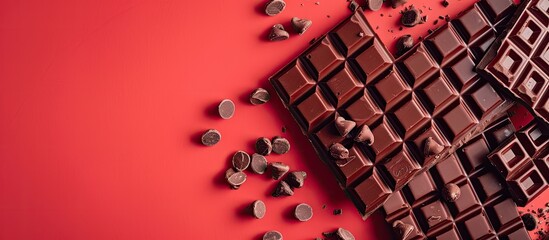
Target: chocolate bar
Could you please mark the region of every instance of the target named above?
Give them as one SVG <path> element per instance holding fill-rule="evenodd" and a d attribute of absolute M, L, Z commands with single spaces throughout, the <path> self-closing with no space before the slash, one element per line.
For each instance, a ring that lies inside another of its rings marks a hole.
<path fill-rule="evenodd" d="M 513 96 L 525 105 L 536 115 L 547 123 L 549 119 L 549 38 L 548 32 L 549 22 L 549 0 L 532 0 L 523 2 L 520 8 L 513 17 L 505 33 L 500 36 L 479 64 L 478 68 L 482 74 L 492 81 L 496 87 Z"/>
<path fill-rule="evenodd" d="M 511 106 L 511 102 L 494 90 L 487 80 L 483 79 L 473 70 L 506 21 L 505 15 L 513 11 L 514 7 L 510 0 L 499 1 L 483 0 L 457 19 L 437 30 L 407 53 L 395 60 L 369 25 L 362 12 L 358 11 L 321 38 L 298 57 L 269 79 L 280 98 L 311 142 L 318 155 L 336 176 L 341 186 L 365 218 L 378 209 L 393 192 L 399 190 L 415 176 L 448 156 L 472 136 L 482 131 L 492 120 Z M 352 137 L 343 137 L 336 128 L 334 120 L 340 116 L 355 122 L 358 128 L 367 125 L 375 138 L 372 144 L 354 142 Z M 348 161 L 343 164 L 335 159 L 329 150 L 333 144 L 340 144 L 350 151 Z M 426 140 L 441 147 L 441 152 L 424 154 Z"/>
<path fill-rule="evenodd" d="M 512 195 L 519 206 L 524 206 L 549 187 L 549 127 L 540 120 L 538 121 L 533 121 L 528 125 L 513 135 L 513 137 L 494 150 L 488 157 L 491 162 L 499 171 L 506 181 L 509 189 Z"/>
<path fill-rule="evenodd" d="M 406 187 L 392 195 L 383 207 L 387 221 L 392 227 L 396 222 L 409 226 L 413 229 L 404 239 L 530 239 L 518 211 L 517 206 L 505 188 L 504 181 L 487 159 L 489 152 L 514 133 L 514 127 L 508 118 L 503 118 L 489 127 L 481 134 L 475 137 L 449 157 L 431 169 L 415 177 Z M 444 191 L 446 184 L 455 184 L 458 188 L 456 198 L 452 199 L 444 199 Z"/>

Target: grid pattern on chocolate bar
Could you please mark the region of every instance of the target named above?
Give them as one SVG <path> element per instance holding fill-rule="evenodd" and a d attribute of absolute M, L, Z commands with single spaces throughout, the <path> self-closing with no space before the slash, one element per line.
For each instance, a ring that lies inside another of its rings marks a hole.
<path fill-rule="evenodd" d="M 414 231 L 405 239 L 502 239 L 521 232 L 524 228 L 516 205 L 505 188 L 503 179 L 499 177 L 495 168 L 490 165 L 486 157 L 490 150 L 498 146 L 503 140 L 512 135 L 514 128 L 508 118 L 503 118 L 493 124 L 481 134 L 475 137 L 456 152 L 430 170 L 415 177 L 406 187 L 392 195 L 383 207 L 387 222 L 391 225 L 398 220 L 414 226 Z M 448 202 L 443 197 L 441 191 L 448 182 L 455 184 L 460 187 L 461 195 L 453 202 Z"/>
<path fill-rule="evenodd" d="M 532 111 L 547 122 L 549 122 L 549 22 L 549 0 L 534 0 L 530 1 L 525 1 L 521 7 L 516 13 L 509 28 L 506 33 L 498 38 L 497 44 L 490 48 L 489 52 L 479 65 L 481 72 L 489 77 L 500 88 L 520 99 Z"/>
<path fill-rule="evenodd" d="M 491 153 L 488 158 L 506 180 L 510 191 L 517 204 L 524 206 L 549 187 L 549 170 L 548 166 L 549 142 L 549 127 L 541 121 L 533 121 L 527 126 L 520 130 L 511 138 Z"/>
<path fill-rule="evenodd" d="M 360 10 L 321 38 L 296 59 L 269 79 L 282 100 L 311 142 L 320 158 L 331 168 L 343 188 L 353 201 L 362 215 L 366 217 L 382 205 L 392 192 L 401 188 L 415 175 L 429 168 L 454 150 L 472 135 L 478 132 L 498 114 L 507 109 L 511 104 L 491 87 L 487 81 L 477 75 L 474 69 L 481 56 L 494 39 L 505 19 L 500 16 L 487 16 L 485 12 L 508 12 L 508 10 L 489 10 L 492 1 L 483 0 L 457 19 L 435 32 L 396 61 L 372 30 Z M 373 144 L 356 143 L 339 135 L 334 124 L 335 115 L 355 121 L 358 126 L 365 124 L 369 126 L 375 138 Z M 340 143 L 349 148 L 352 160 L 347 165 L 337 165 L 327 150 L 333 143 Z M 425 140 L 430 137 L 445 147 L 440 155 L 424 156 L 423 149 Z M 513 9 L 510 1 L 506 9 Z"/>

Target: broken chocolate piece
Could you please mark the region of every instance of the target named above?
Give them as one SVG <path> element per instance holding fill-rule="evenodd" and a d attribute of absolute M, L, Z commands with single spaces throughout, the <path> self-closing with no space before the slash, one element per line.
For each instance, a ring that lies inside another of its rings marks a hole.
<path fill-rule="evenodd" d="M 403 221 L 398 220 L 396 221 L 395 221 L 393 225 L 393 229 L 398 239 L 401 240 L 407 239 L 407 237 L 411 234 L 414 229 L 414 226 L 401 222 Z"/>
<path fill-rule="evenodd" d="M 265 6 L 265 13 L 269 16 L 274 16 L 278 14 L 284 10 L 286 5 L 286 3 L 282 0 L 270 0 Z"/>
<path fill-rule="evenodd" d="M 259 174 L 263 174 L 265 171 L 268 165 L 267 159 L 262 155 L 260 154 L 254 153 L 251 158 L 251 162 L 250 167 L 252 171 Z"/>
<path fill-rule="evenodd" d="M 251 204 L 252 214 L 256 219 L 261 219 L 265 216 L 266 210 L 266 206 L 264 202 L 260 200 L 256 200 Z"/>
<path fill-rule="evenodd" d="M 313 215 L 313 210 L 311 206 L 305 203 L 301 203 L 296 206 L 294 211 L 294 215 L 296 219 L 303 222 L 307 221 L 311 219 Z"/>
<path fill-rule="evenodd" d="M 276 24 L 271 28 L 271 32 L 269 33 L 268 38 L 271 41 L 280 41 L 285 40 L 289 38 L 289 34 L 284 28 L 282 24 Z"/>
<path fill-rule="evenodd" d="M 271 168 L 272 177 L 274 180 L 278 180 L 279 179 L 285 174 L 289 171 L 290 167 L 287 165 L 281 162 L 275 162 L 270 164 Z"/>
<path fill-rule="evenodd" d="M 440 144 L 435 140 L 431 137 L 429 137 L 425 140 L 424 149 L 424 154 L 426 157 L 434 155 L 441 153 L 444 149 L 444 146 Z"/>
<path fill-rule="evenodd" d="M 248 168 L 248 167 L 250 164 L 250 157 L 246 152 L 242 151 L 238 151 L 233 155 L 232 160 L 232 164 L 235 170 L 239 171 L 243 171 Z"/>
<path fill-rule="evenodd" d="M 282 240 L 283 238 L 282 234 L 280 232 L 273 230 L 266 232 L 263 237 L 263 240 Z"/>
<path fill-rule="evenodd" d="M 280 137 L 276 136 L 278 137 L 274 137 L 272 141 L 272 152 L 279 154 L 283 154 L 287 153 L 290 149 L 290 144 L 288 140 L 286 138 Z"/>
<path fill-rule="evenodd" d="M 355 122 L 351 120 L 347 120 L 344 118 L 340 116 L 338 116 L 337 118 L 336 116 L 335 124 L 336 128 L 340 134 L 340 135 L 344 137 L 348 135 L 354 128 L 356 126 L 356 122 Z"/>
<path fill-rule="evenodd" d="M 448 202 L 455 202 L 461 195 L 461 190 L 459 186 L 453 183 L 447 183 L 442 190 L 442 197 Z"/>
<path fill-rule="evenodd" d="M 331 156 L 336 159 L 348 159 L 349 157 L 349 150 L 339 143 L 334 143 L 336 144 L 331 145 L 329 149 Z"/>
<path fill-rule="evenodd" d="M 270 100 L 270 96 L 269 92 L 265 89 L 261 88 L 258 88 L 252 92 L 250 96 L 250 103 L 254 105 L 258 105 L 263 104 L 269 101 Z"/>
<path fill-rule="evenodd" d="M 413 37 L 410 35 L 402 35 L 398 40 L 396 44 L 397 51 L 397 55 L 400 56 L 413 47 L 414 43 Z"/>
<path fill-rule="evenodd" d="M 221 137 L 221 135 L 218 130 L 212 129 L 210 129 L 208 130 L 202 134 L 201 139 L 202 144 L 206 146 L 212 146 L 216 144 L 220 141 Z"/>
<path fill-rule="evenodd" d="M 290 186 L 284 181 L 280 181 L 277 185 L 275 189 L 272 194 L 273 197 L 286 196 L 292 196 L 294 193 Z"/>
<path fill-rule="evenodd" d="M 402 25 L 406 26 L 407 27 L 412 27 L 418 24 L 421 20 L 420 12 L 412 5 L 413 6 L 411 6 L 403 11 L 402 13 L 401 20 Z"/>
<path fill-rule="evenodd" d="M 272 150 L 272 145 L 271 141 L 267 138 L 263 137 L 257 139 L 255 144 L 256 152 L 261 155 L 266 156 L 270 154 Z"/>
<path fill-rule="evenodd" d="M 302 187 L 307 176 L 306 172 L 302 171 L 297 171 L 293 172 L 290 172 L 286 178 L 286 180 L 285 180 L 291 187 L 296 188 L 300 188 Z"/>
<path fill-rule="evenodd" d="M 300 35 L 304 33 L 312 24 L 312 21 L 307 19 L 302 19 L 295 17 L 294 16 L 291 20 L 291 24 L 296 33 L 300 34 Z"/>
<path fill-rule="evenodd" d="M 235 106 L 233 102 L 229 99 L 223 99 L 218 106 L 218 112 L 221 118 L 225 119 L 229 119 L 233 117 L 235 110 Z"/>
<path fill-rule="evenodd" d="M 371 146 L 374 142 L 374 136 L 372 132 L 368 126 L 364 124 L 365 125 L 362 125 L 357 135 L 354 139 L 354 141 L 359 142 L 365 142 L 369 145 Z"/>

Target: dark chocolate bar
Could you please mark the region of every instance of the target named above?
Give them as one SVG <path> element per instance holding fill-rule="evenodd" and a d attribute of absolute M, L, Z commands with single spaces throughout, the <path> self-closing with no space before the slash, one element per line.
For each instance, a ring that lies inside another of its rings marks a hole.
<path fill-rule="evenodd" d="M 383 207 L 387 221 L 392 226 L 397 220 L 414 228 L 404 239 L 518 239 L 526 240 L 530 238 L 520 217 L 517 206 L 505 188 L 505 180 L 501 178 L 497 171 L 487 160 L 487 156 L 491 150 L 499 146 L 501 142 L 510 137 L 514 131 L 514 127 L 508 118 L 503 118 L 492 125 L 481 134 L 475 137 L 449 157 L 428 171 L 416 176 L 406 187 L 392 195 Z M 444 198 L 446 185 L 455 184 L 460 190 L 452 190 L 457 193 L 454 199 Z"/>
<path fill-rule="evenodd" d="M 549 33 L 549 0 L 533 0 L 523 2 L 519 10 L 517 10 L 504 34 L 499 37 L 478 66 L 481 74 L 493 81 L 495 87 L 502 90 L 506 93 L 514 96 L 530 109 L 529 110 L 547 123 L 549 119 Z"/>
<path fill-rule="evenodd" d="M 492 163 L 506 180 L 509 189 L 512 195 L 519 206 L 524 206 L 549 187 L 549 127 L 540 120 L 534 121 L 516 133 L 514 136 L 492 152 L 488 157 Z"/>
<path fill-rule="evenodd" d="M 476 74 L 474 68 L 494 39 L 505 22 L 505 15 L 513 11 L 514 7 L 510 0 L 497 1 L 483 0 L 457 19 L 432 33 L 425 41 L 421 42 L 404 55 L 395 60 L 374 32 L 361 11 L 355 13 L 317 41 L 296 59 L 269 79 L 280 98 L 312 143 L 319 156 L 332 170 L 342 187 L 365 218 L 378 209 L 393 192 L 399 190 L 416 175 L 428 169 L 449 155 L 474 135 L 482 131 L 492 120 L 510 107 L 511 102 L 494 90 L 488 81 Z M 334 120 L 338 115 L 357 123 L 357 128 L 367 124 L 375 138 L 372 144 L 354 142 L 352 137 L 343 137 L 336 128 Z M 340 164 L 328 150 L 335 143 L 341 144 L 349 150 L 350 156 L 345 164 Z M 440 152 L 433 154 L 423 154 L 427 138 L 442 148 Z"/>

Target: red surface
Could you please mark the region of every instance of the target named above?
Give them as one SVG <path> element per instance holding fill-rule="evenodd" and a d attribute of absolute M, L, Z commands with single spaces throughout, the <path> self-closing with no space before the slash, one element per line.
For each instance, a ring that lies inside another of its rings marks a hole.
<path fill-rule="evenodd" d="M 275 18 L 261 15 L 262 1 L 7 1 L 0 2 L 0 239 L 257 239 L 266 230 L 279 229 L 287 239 L 309 239 L 340 226 L 351 230 L 358 239 L 388 239 L 388 229 L 381 215 L 375 215 L 363 222 L 350 202 L 344 196 L 326 168 L 317 159 L 311 147 L 277 98 L 263 106 L 250 106 L 246 100 L 249 92 L 259 86 L 270 88 L 266 79 L 306 47 L 309 41 L 325 32 L 349 14 L 346 0 L 319 0 L 319 6 L 312 0 L 288 1 L 287 10 Z M 282 135 L 292 142 L 291 152 L 282 156 L 268 156 L 269 161 L 284 161 L 294 169 L 306 170 L 309 174 L 305 188 L 297 190 L 294 197 L 275 199 L 268 196 L 276 183 L 264 176 L 250 174 L 247 182 L 237 191 L 228 190 L 222 179 L 232 153 L 240 149 L 251 152 L 256 137 Z M 388 29 L 398 29 L 398 11 L 387 7 L 379 12 L 368 12 L 367 16 L 387 44 L 392 45 L 394 38 L 412 31 L 416 37 L 425 34 L 435 18 L 448 13 L 453 16 L 471 4 L 472 0 L 450 1 L 450 7 L 444 9 L 435 1 L 411 1 L 418 6 L 430 3 L 429 23 L 401 32 L 389 33 Z M 292 15 L 312 19 L 313 27 L 301 36 L 293 35 L 285 42 L 272 43 L 264 40 L 270 26 L 281 21 L 287 28 Z M 222 98 L 231 98 L 238 104 L 234 119 L 221 120 L 210 111 Z M 289 215 L 292 208 L 302 201 L 313 206 L 315 212 L 312 221 L 298 224 Z M 264 199 L 268 208 L 266 218 L 256 221 L 242 213 L 244 207 L 255 199 Z M 219 144 L 210 148 L 197 145 L 196 138 L 207 128 L 218 128 L 224 136 Z M 334 208 L 343 208 L 343 215 L 334 217 L 331 213 Z M 547 191 L 536 203 L 540 205 L 549 199 Z M 284 135 L 280 130 L 283 125 L 289 128 Z"/>

